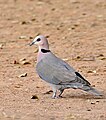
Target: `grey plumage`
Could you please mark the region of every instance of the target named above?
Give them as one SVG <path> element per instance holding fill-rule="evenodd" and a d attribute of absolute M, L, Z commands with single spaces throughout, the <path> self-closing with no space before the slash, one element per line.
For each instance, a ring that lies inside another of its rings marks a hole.
<path fill-rule="evenodd" d="M 50 84 L 53 90 L 53 96 L 51 97 L 55 98 L 56 97 L 56 93 L 58 89 L 60 92 L 61 93 L 57 96 L 61 96 L 62 92 L 63 94 L 64 89 L 72 88 L 77 89 L 77 88 L 83 90 L 87 92 L 89 92 L 95 95 L 101 95 L 98 91 L 91 87 L 90 83 L 77 72 L 67 63 L 54 55 L 53 53 L 49 51 L 47 52 L 43 52 L 44 50 L 42 52 L 42 49 L 48 50 L 48 46 L 47 48 L 44 46 L 38 44 L 39 48 L 39 52 L 38 54 L 39 56 L 36 68 L 36 70 L 41 79 L 42 79 Z M 46 41 L 47 43 L 47 39 L 43 36 L 36 36 L 38 37 L 34 39 L 33 44 L 35 40 L 35 43 L 39 37 L 41 40 L 41 41 L 45 42 Z"/>
<path fill-rule="evenodd" d="M 54 94 L 53 98 L 56 97 L 56 89 L 60 90 L 60 91 L 68 88 L 72 88 L 76 89 L 78 88 L 88 92 L 90 92 L 96 95 L 101 95 L 98 91 L 91 87 L 89 82 L 86 80 L 68 64 L 62 60 L 58 58 L 53 54 L 51 52 L 45 56 L 37 65 L 36 68 L 37 72 L 41 79 L 42 79 L 51 84 L 52 87 L 54 87 Z"/>

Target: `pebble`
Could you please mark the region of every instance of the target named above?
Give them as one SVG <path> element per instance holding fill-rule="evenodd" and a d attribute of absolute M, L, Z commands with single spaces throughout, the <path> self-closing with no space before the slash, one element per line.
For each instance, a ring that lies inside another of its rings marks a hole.
<path fill-rule="evenodd" d="M 87 111 L 91 111 L 91 109 L 87 109 Z"/>
<path fill-rule="evenodd" d="M 25 25 L 23 24 L 28 24 L 28 22 L 24 21 L 23 21 L 19 24 Z"/>
<path fill-rule="evenodd" d="M 19 62 L 15 60 L 14 61 L 13 63 L 15 64 L 19 64 Z"/>
<path fill-rule="evenodd" d="M 64 58 L 63 61 L 68 61 L 69 59 L 68 58 Z"/>
<path fill-rule="evenodd" d="M 97 73 L 96 70 L 90 70 L 88 71 L 86 72 L 88 73 Z"/>
<path fill-rule="evenodd" d="M 32 95 L 31 99 L 39 99 L 37 95 Z"/>
<path fill-rule="evenodd" d="M 91 102 L 91 104 L 95 104 L 95 102 Z"/>
<path fill-rule="evenodd" d="M 19 63 L 23 65 L 30 64 L 32 64 L 30 62 L 25 59 L 27 58 L 23 58 L 19 60 Z"/>
<path fill-rule="evenodd" d="M 19 77 L 26 77 L 27 75 L 27 73 L 22 73 L 24 74 L 19 75 Z"/>
<path fill-rule="evenodd" d="M 22 65 L 31 64 L 30 62 L 26 61 L 22 61 L 21 63 Z"/>
<path fill-rule="evenodd" d="M 3 49 L 3 44 L 0 44 L 0 49 Z"/>
<path fill-rule="evenodd" d="M 27 58 L 22 58 L 18 61 L 25 61 L 26 59 Z"/>
<path fill-rule="evenodd" d="M 19 39 L 26 39 L 28 37 L 26 36 L 19 36 Z"/>

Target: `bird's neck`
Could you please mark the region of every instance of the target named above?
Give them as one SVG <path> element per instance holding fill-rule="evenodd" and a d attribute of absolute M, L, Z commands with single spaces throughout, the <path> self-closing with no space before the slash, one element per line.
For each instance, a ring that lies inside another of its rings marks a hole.
<path fill-rule="evenodd" d="M 41 49 L 42 54 L 43 53 L 47 53 L 51 51 L 47 49 L 46 49 Z"/>
<path fill-rule="evenodd" d="M 45 56 L 46 55 L 50 53 L 50 50 L 49 49 L 41 48 L 43 49 L 39 49 L 37 60 L 37 63 L 41 61 Z"/>
<path fill-rule="evenodd" d="M 45 53 L 50 52 L 48 44 L 47 47 L 45 44 L 45 48 L 42 44 L 40 47 L 39 45 L 39 52 Z"/>

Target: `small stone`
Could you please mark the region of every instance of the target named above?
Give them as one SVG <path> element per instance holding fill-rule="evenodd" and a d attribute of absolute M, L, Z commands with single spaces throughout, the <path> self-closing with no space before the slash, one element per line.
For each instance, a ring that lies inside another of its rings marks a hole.
<path fill-rule="evenodd" d="M 22 21 L 21 24 L 23 25 L 28 23 L 26 21 Z"/>
<path fill-rule="evenodd" d="M 86 13 L 82 13 L 82 15 L 86 15 Z"/>
<path fill-rule="evenodd" d="M 37 48 L 34 52 L 34 53 L 38 53 L 38 49 Z"/>
<path fill-rule="evenodd" d="M 18 84 L 13 87 L 18 88 L 19 88 L 24 85 L 21 84 Z"/>
<path fill-rule="evenodd" d="M 73 25 L 76 27 L 78 27 L 80 25 L 76 23 L 76 24 Z"/>
<path fill-rule="evenodd" d="M 22 58 L 18 61 L 22 62 L 20 61 L 25 61 L 26 59 L 27 58 Z"/>
<path fill-rule="evenodd" d="M 76 27 L 71 27 L 72 30 L 76 29 L 74 28 Z"/>
<path fill-rule="evenodd" d="M 3 44 L 0 44 L 0 49 L 3 49 Z"/>
<path fill-rule="evenodd" d="M 23 65 L 30 64 L 30 62 L 25 59 L 27 58 L 23 58 L 19 60 L 19 63 Z"/>
<path fill-rule="evenodd" d="M 91 109 L 87 109 L 87 111 L 91 111 Z"/>
<path fill-rule="evenodd" d="M 33 18 L 32 17 L 31 21 L 35 21 L 37 19 Z"/>
<path fill-rule="evenodd" d="M 32 95 L 31 99 L 39 99 L 37 95 Z"/>
<path fill-rule="evenodd" d="M 95 85 L 92 85 L 92 87 L 95 87 Z"/>
<path fill-rule="evenodd" d="M 70 115 L 67 116 L 67 120 L 76 120 L 77 119 L 75 115 L 70 114 Z"/>
<path fill-rule="evenodd" d="M 68 58 L 64 58 L 63 61 L 68 61 L 69 59 Z"/>
<path fill-rule="evenodd" d="M 53 8 L 50 10 L 54 11 L 57 9 Z"/>
<path fill-rule="evenodd" d="M 36 88 L 41 88 L 38 86 L 36 86 Z"/>
<path fill-rule="evenodd" d="M 24 74 L 19 75 L 19 77 L 26 77 L 27 75 L 27 73 L 22 73 Z"/>
<path fill-rule="evenodd" d="M 89 73 L 95 73 L 96 74 L 97 73 L 96 70 L 90 70 L 86 72 Z"/>
<path fill-rule="evenodd" d="M 104 57 L 99 60 L 106 60 L 106 58 Z"/>
<path fill-rule="evenodd" d="M 79 61 L 83 59 L 79 56 L 75 56 L 77 57 L 72 57 L 72 61 L 73 60 Z"/>
<path fill-rule="evenodd" d="M 91 104 L 96 104 L 93 102 L 91 102 Z"/>
<path fill-rule="evenodd" d="M 31 37 L 30 35 L 29 39 L 33 39 L 32 35 Z"/>
<path fill-rule="evenodd" d="M 94 72 L 90 70 L 88 71 L 86 72 L 88 73 L 92 73 Z"/>
<path fill-rule="evenodd" d="M 59 26 L 58 28 L 57 26 L 57 30 L 60 30 Z"/>
<path fill-rule="evenodd" d="M 14 61 L 13 63 L 15 64 L 19 64 L 19 62 L 15 60 Z"/>
<path fill-rule="evenodd" d="M 26 39 L 28 37 L 26 36 L 19 36 L 19 39 Z"/>
<path fill-rule="evenodd" d="M 80 59 L 82 57 L 78 56 L 77 55 L 76 59 Z"/>
<path fill-rule="evenodd" d="M 100 54 L 96 57 L 104 57 L 104 55 L 102 54 Z"/>
<path fill-rule="evenodd" d="M 26 61 L 22 61 L 21 63 L 22 65 L 31 64 L 30 62 Z"/>
<path fill-rule="evenodd" d="M 96 70 L 93 70 L 93 73 L 96 73 Z"/>
<path fill-rule="evenodd" d="M 46 34 L 46 38 L 49 38 L 51 36 L 47 35 Z"/>

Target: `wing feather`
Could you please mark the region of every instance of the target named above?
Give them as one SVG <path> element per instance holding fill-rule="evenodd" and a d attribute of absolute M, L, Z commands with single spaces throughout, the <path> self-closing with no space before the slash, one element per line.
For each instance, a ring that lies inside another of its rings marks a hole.
<path fill-rule="evenodd" d="M 42 79 L 49 83 L 57 85 L 76 83 L 82 83 L 80 84 L 90 85 L 90 83 L 83 78 L 78 72 L 74 72 L 76 71 L 68 64 L 62 60 L 58 58 L 52 54 L 48 56 L 47 56 L 44 58 L 37 64 L 36 69 L 38 74 L 41 78 Z"/>

